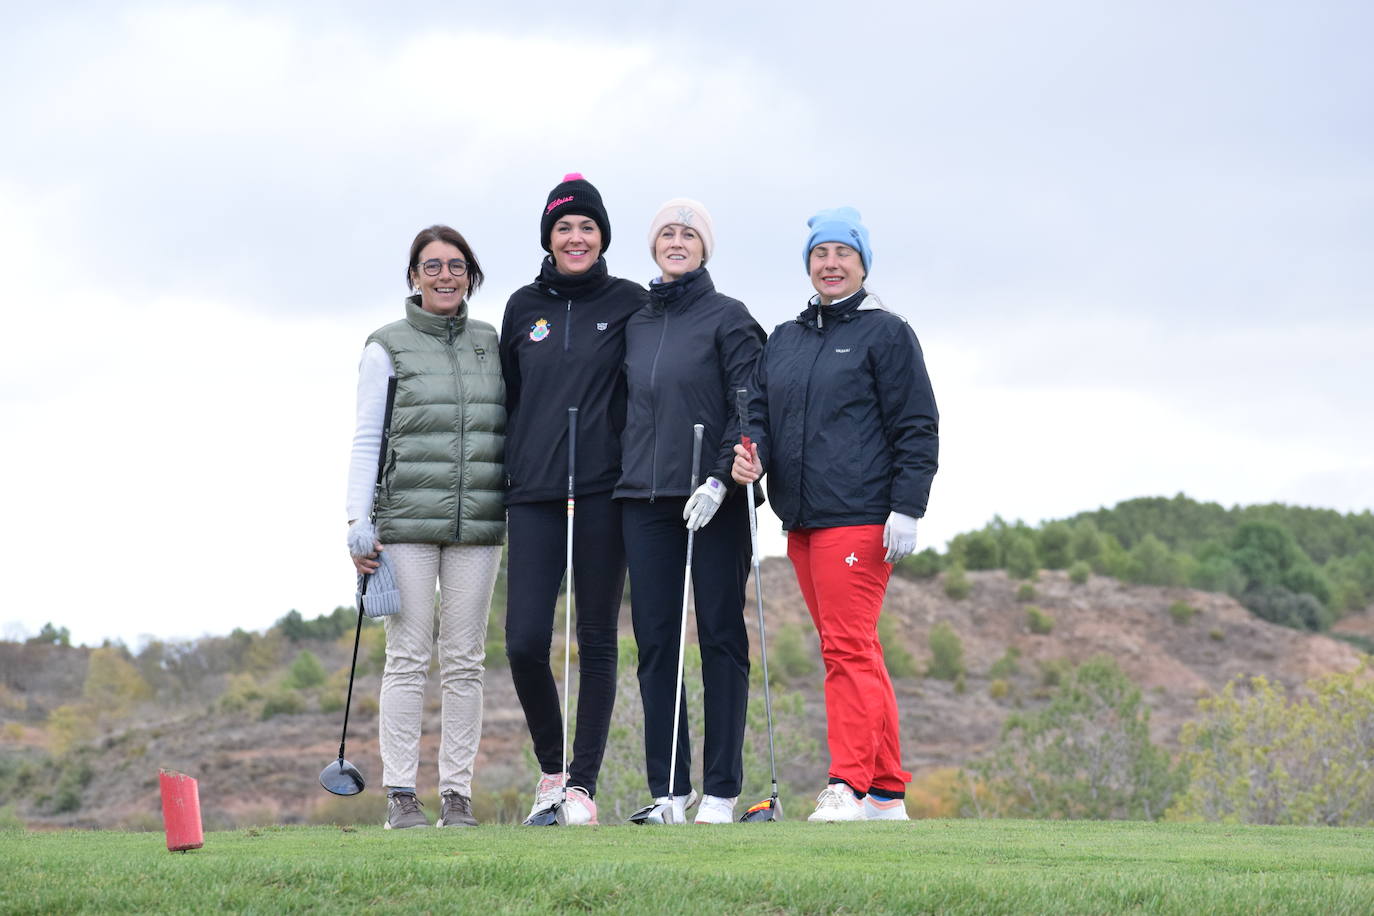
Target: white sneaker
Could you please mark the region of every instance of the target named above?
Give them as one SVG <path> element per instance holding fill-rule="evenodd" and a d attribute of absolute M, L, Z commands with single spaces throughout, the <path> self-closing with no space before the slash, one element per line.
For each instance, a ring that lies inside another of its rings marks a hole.
<path fill-rule="evenodd" d="M 704 795 L 695 820 L 695 824 L 726 824 L 734 822 L 733 811 L 738 797 L 727 798 L 709 795 Z"/>
<path fill-rule="evenodd" d="M 656 805 L 667 805 L 671 800 L 674 824 L 686 824 L 686 812 L 696 805 L 699 796 L 695 790 L 691 790 L 688 795 L 680 795 L 657 797 L 653 800 Z"/>
<path fill-rule="evenodd" d="M 561 773 L 551 774 L 543 773 L 536 789 L 536 797 L 527 820 L 558 803 L 562 797 L 562 791 L 565 780 L 565 774 Z"/>
<path fill-rule="evenodd" d="M 865 819 L 864 808 L 846 783 L 829 783 L 817 797 L 818 804 L 815 811 L 808 817 L 808 821 L 819 822 L 859 821 Z"/>
<path fill-rule="evenodd" d="M 570 786 L 567 790 L 566 799 L 559 809 L 557 816 L 557 820 L 560 825 L 598 825 L 597 810 L 594 801 L 583 787 L 577 786 Z"/>
<path fill-rule="evenodd" d="M 904 799 L 875 799 L 871 794 L 865 796 L 862 802 L 864 818 L 868 820 L 883 820 L 906 821 L 911 820 L 906 810 Z"/>

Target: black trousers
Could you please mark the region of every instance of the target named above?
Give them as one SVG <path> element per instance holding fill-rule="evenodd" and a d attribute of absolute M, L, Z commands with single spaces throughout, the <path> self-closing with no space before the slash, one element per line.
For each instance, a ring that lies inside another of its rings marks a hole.
<path fill-rule="evenodd" d="M 705 793 L 725 797 L 738 797 L 742 783 L 742 749 L 748 700 L 749 650 L 743 615 L 745 592 L 751 557 L 746 498 L 738 488 L 718 510 L 713 520 L 695 534 L 692 581 L 704 692 L 703 786 Z M 624 532 L 631 579 L 632 620 L 639 653 L 638 677 L 645 718 L 646 775 L 650 792 L 655 797 L 690 792 L 691 749 L 688 736 L 685 691 L 679 693 L 680 725 L 676 738 L 678 755 L 673 792 L 668 792 L 673 711 L 687 540 L 682 514 L 685 498 L 625 501 L 623 505 Z"/>
<path fill-rule="evenodd" d="M 506 647 L 513 681 L 529 727 L 535 754 L 543 773 L 558 773 L 562 766 L 562 714 L 558 687 L 550 663 L 553 622 L 561 591 L 566 557 L 566 500 L 510 505 L 508 509 L 508 557 Z M 576 727 L 568 773 L 569 784 L 583 787 L 594 797 L 615 700 L 618 650 L 618 619 L 626 572 L 620 505 L 606 492 L 576 498 L 573 541 L 574 623 L 578 649 Z"/>

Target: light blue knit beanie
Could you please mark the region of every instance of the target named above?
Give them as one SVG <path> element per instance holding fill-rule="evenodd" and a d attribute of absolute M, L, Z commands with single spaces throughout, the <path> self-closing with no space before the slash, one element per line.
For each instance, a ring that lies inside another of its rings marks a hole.
<path fill-rule="evenodd" d="M 861 222 L 860 213 L 851 206 L 820 210 L 808 220 L 808 225 L 812 230 L 804 248 L 803 256 L 804 264 L 809 272 L 809 259 L 811 251 L 816 245 L 826 242 L 836 242 L 847 245 L 860 253 L 866 274 L 871 271 L 873 254 L 870 244 L 868 230 Z"/>

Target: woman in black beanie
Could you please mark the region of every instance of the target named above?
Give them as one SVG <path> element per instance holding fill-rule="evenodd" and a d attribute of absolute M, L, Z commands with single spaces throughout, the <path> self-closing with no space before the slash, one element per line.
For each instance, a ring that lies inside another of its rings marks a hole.
<path fill-rule="evenodd" d="M 541 245 L 547 253 L 537 279 L 510 296 L 503 320 L 500 347 L 507 405 L 506 498 L 509 537 L 506 645 L 513 680 L 530 729 L 541 777 L 527 823 L 549 821 L 540 816 L 567 794 L 562 821 L 568 824 L 597 824 L 594 796 L 615 698 L 618 615 L 626 568 L 620 509 L 610 497 L 620 475 L 620 437 L 625 418 L 624 337 L 626 322 L 646 301 L 646 290 L 631 281 L 610 276 L 603 254 L 610 244 L 611 228 L 598 190 L 578 173 L 571 173 L 549 193 L 540 223 Z M 562 771 L 562 720 L 557 686 L 549 662 L 555 608 L 564 571 L 568 483 L 568 410 L 578 407 L 573 561 L 579 676 L 576 736 L 567 773 Z"/>

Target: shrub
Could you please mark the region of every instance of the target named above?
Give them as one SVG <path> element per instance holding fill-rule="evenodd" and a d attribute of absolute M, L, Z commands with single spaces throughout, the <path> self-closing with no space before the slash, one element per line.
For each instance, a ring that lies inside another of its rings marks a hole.
<path fill-rule="evenodd" d="M 1081 585 L 1087 582 L 1091 574 L 1091 566 L 1085 561 L 1080 560 L 1075 562 L 1069 567 L 1068 574 L 1070 579 L 1074 584 Z"/>
<path fill-rule="evenodd" d="M 1018 588 L 1015 599 L 1019 602 L 1025 602 L 1034 600 L 1038 594 L 1033 584 L 1029 582 L 1024 582 Z"/>
<path fill-rule="evenodd" d="M 1225 637 L 1223 631 L 1218 628 L 1212 628 L 1208 634 L 1210 640 L 1217 642 L 1223 641 Z"/>
<path fill-rule="evenodd" d="M 1036 577 L 1039 567 L 1039 560 L 1034 539 L 1031 535 L 1018 533 L 1010 537 L 1007 549 L 1006 567 L 1009 577 L 1021 579 L 1032 579 Z"/>
<path fill-rule="evenodd" d="M 1199 718 L 1184 725 L 1179 739 L 1190 774 L 1187 790 L 1170 813 L 1171 817 L 1259 824 L 1357 826 L 1374 825 L 1374 770 L 1368 763 L 1374 756 L 1374 685 L 1364 668 L 1309 681 L 1305 687 L 1312 696 L 1289 700 L 1283 687 L 1262 677 L 1232 680 L 1218 696 L 1202 699 L 1198 705 Z"/>
<path fill-rule="evenodd" d="M 1007 678 L 1019 672 L 1020 650 L 1013 646 L 1007 649 L 1003 656 L 993 663 L 989 670 L 989 676 L 993 678 Z"/>
<path fill-rule="evenodd" d="M 971 585 L 962 565 L 952 564 L 945 573 L 944 589 L 947 596 L 955 600 L 962 600 L 968 597 L 971 591 Z"/>
<path fill-rule="evenodd" d="M 994 699 L 1004 699 L 1010 694 L 1010 686 L 1008 681 L 999 678 L 992 681 L 989 686 L 989 696 Z"/>
<path fill-rule="evenodd" d="M 779 628 L 769 643 L 770 676 L 776 684 L 782 676 L 789 679 L 806 677 L 814 673 L 817 667 L 816 659 L 806 643 L 805 628 L 797 624 L 788 624 Z"/>
<path fill-rule="evenodd" d="M 1156 819 L 1164 812 L 1181 786 L 1181 773 L 1171 767 L 1168 753 L 1152 744 L 1149 737 L 1149 710 L 1142 704 L 1140 691 L 1109 657 L 1096 657 L 1075 669 L 1045 708 L 1029 714 L 1012 713 L 1004 725 L 999 743 L 992 756 L 972 766 L 986 790 L 986 797 L 968 803 L 981 814 L 1005 817 L 1119 819 Z"/>
<path fill-rule="evenodd" d="M 304 701 L 299 694 L 293 691 L 277 691 L 268 695 L 260 715 L 261 720 L 265 721 L 279 715 L 293 715 L 302 713 L 306 710 Z"/>
<path fill-rule="evenodd" d="M 1072 547 L 1073 531 L 1067 523 L 1060 521 L 1047 523 L 1039 532 L 1037 540 L 1037 551 L 1046 569 L 1065 569 L 1072 561 Z"/>
<path fill-rule="evenodd" d="M 308 650 L 301 650 L 291 664 L 283 685 L 289 689 L 301 690 L 318 686 L 324 683 L 326 679 L 326 673 L 317 656 Z"/>
<path fill-rule="evenodd" d="M 83 688 L 83 697 L 100 711 L 115 714 L 123 713 L 136 703 L 149 699 L 152 695 L 151 689 L 138 670 L 126 657 L 125 651 L 119 648 L 103 647 L 91 651 L 87 675 Z"/>
<path fill-rule="evenodd" d="M 932 658 L 926 674 L 930 677 L 953 682 L 964 673 L 963 649 L 962 642 L 957 634 L 949 624 L 942 621 L 933 626 L 928 636 L 928 642 Z"/>
<path fill-rule="evenodd" d="M 894 618 L 889 614 L 879 616 L 878 625 L 878 634 L 886 667 L 890 677 L 910 677 L 919 675 L 919 669 L 914 658 L 899 638 Z"/>
<path fill-rule="evenodd" d="M 1168 609 L 1170 615 L 1175 623 L 1182 625 L 1189 623 L 1192 618 L 1200 611 L 1197 608 L 1181 600 L 1172 603 Z"/>
<path fill-rule="evenodd" d="M 961 793 L 960 770 L 952 767 L 944 767 L 916 775 L 907 788 L 906 807 L 909 815 L 915 819 L 934 818 L 950 818 L 958 816 L 959 801 Z"/>
<path fill-rule="evenodd" d="M 253 675 L 245 673 L 231 675 L 225 692 L 218 698 L 219 707 L 226 712 L 241 712 L 254 703 L 262 699 L 263 695 L 259 682 Z"/>
<path fill-rule="evenodd" d="M 933 578 L 941 571 L 943 563 L 939 553 L 934 548 L 928 548 L 918 553 L 904 558 L 897 563 L 894 572 L 907 578 L 920 580 Z"/>
<path fill-rule="evenodd" d="M 962 558 L 964 567 L 971 570 L 986 570 L 998 568 L 1000 564 L 1000 553 L 996 536 L 985 530 L 966 535 L 963 545 Z"/>
<path fill-rule="evenodd" d="M 1326 629 L 1332 621 L 1332 614 L 1312 594 L 1296 594 L 1280 584 L 1248 590 L 1239 600 L 1255 615 L 1270 622 L 1296 629 L 1319 631 Z"/>
<path fill-rule="evenodd" d="M 1047 635 L 1052 632 L 1054 625 L 1054 619 L 1035 605 L 1027 605 L 1025 612 L 1027 625 L 1031 633 L 1038 635 Z"/>
<path fill-rule="evenodd" d="M 25 645 L 56 645 L 64 647 L 70 647 L 70 633 L 67 627 L 56 628 L 51 622 L 46 622 L 35 637 L 30 638 L 25 641 Z"/>
<path fill-rule="evenodd" d="M 1181 584 L 1182 576 L 1178 557 L 1161 541 L 1152 534 L 1147 534 L 1129 550 L 1129 561 L 1126 568 L 1127 574 L 1124 578 L 1133 583 L 1154 585 L 1169 586 Z"/>
<path fill-rule="evenodd" d="M 69 705 L 58 706 L 49 716 L 47 726 L 49 748 L 54 755 L 61 756 L 70 753 L 79 747 L 89 743 L 95 737 L 96 731 L 95 711 L 87 704 Z"/>
<path fill-rule="evenodd" d="M 1097 527 L 1091 520 L 1083 519 L 1073 526 L 1071 537 L 1070 552 L 1073 560 L 1084 562 L 1092 566 L 1098 561 L 1103 549 L 1103 541 L 1102 536 Z"/>
<path fill-rule="evenodd" d="M 13 803 L 0 806 L 0 833 L 13 832 L 23 832 L 26 828 L 24 821 L 18 817 Z"/>
<path fill-rule="evenodd" d="M 1059 686 L 1066 680 L 1073 667 L 1066 659 L 1051 659 L 1037 663 L 1040 670 L 1040 681 L 1042 686 L 1052 688 Z"/>

